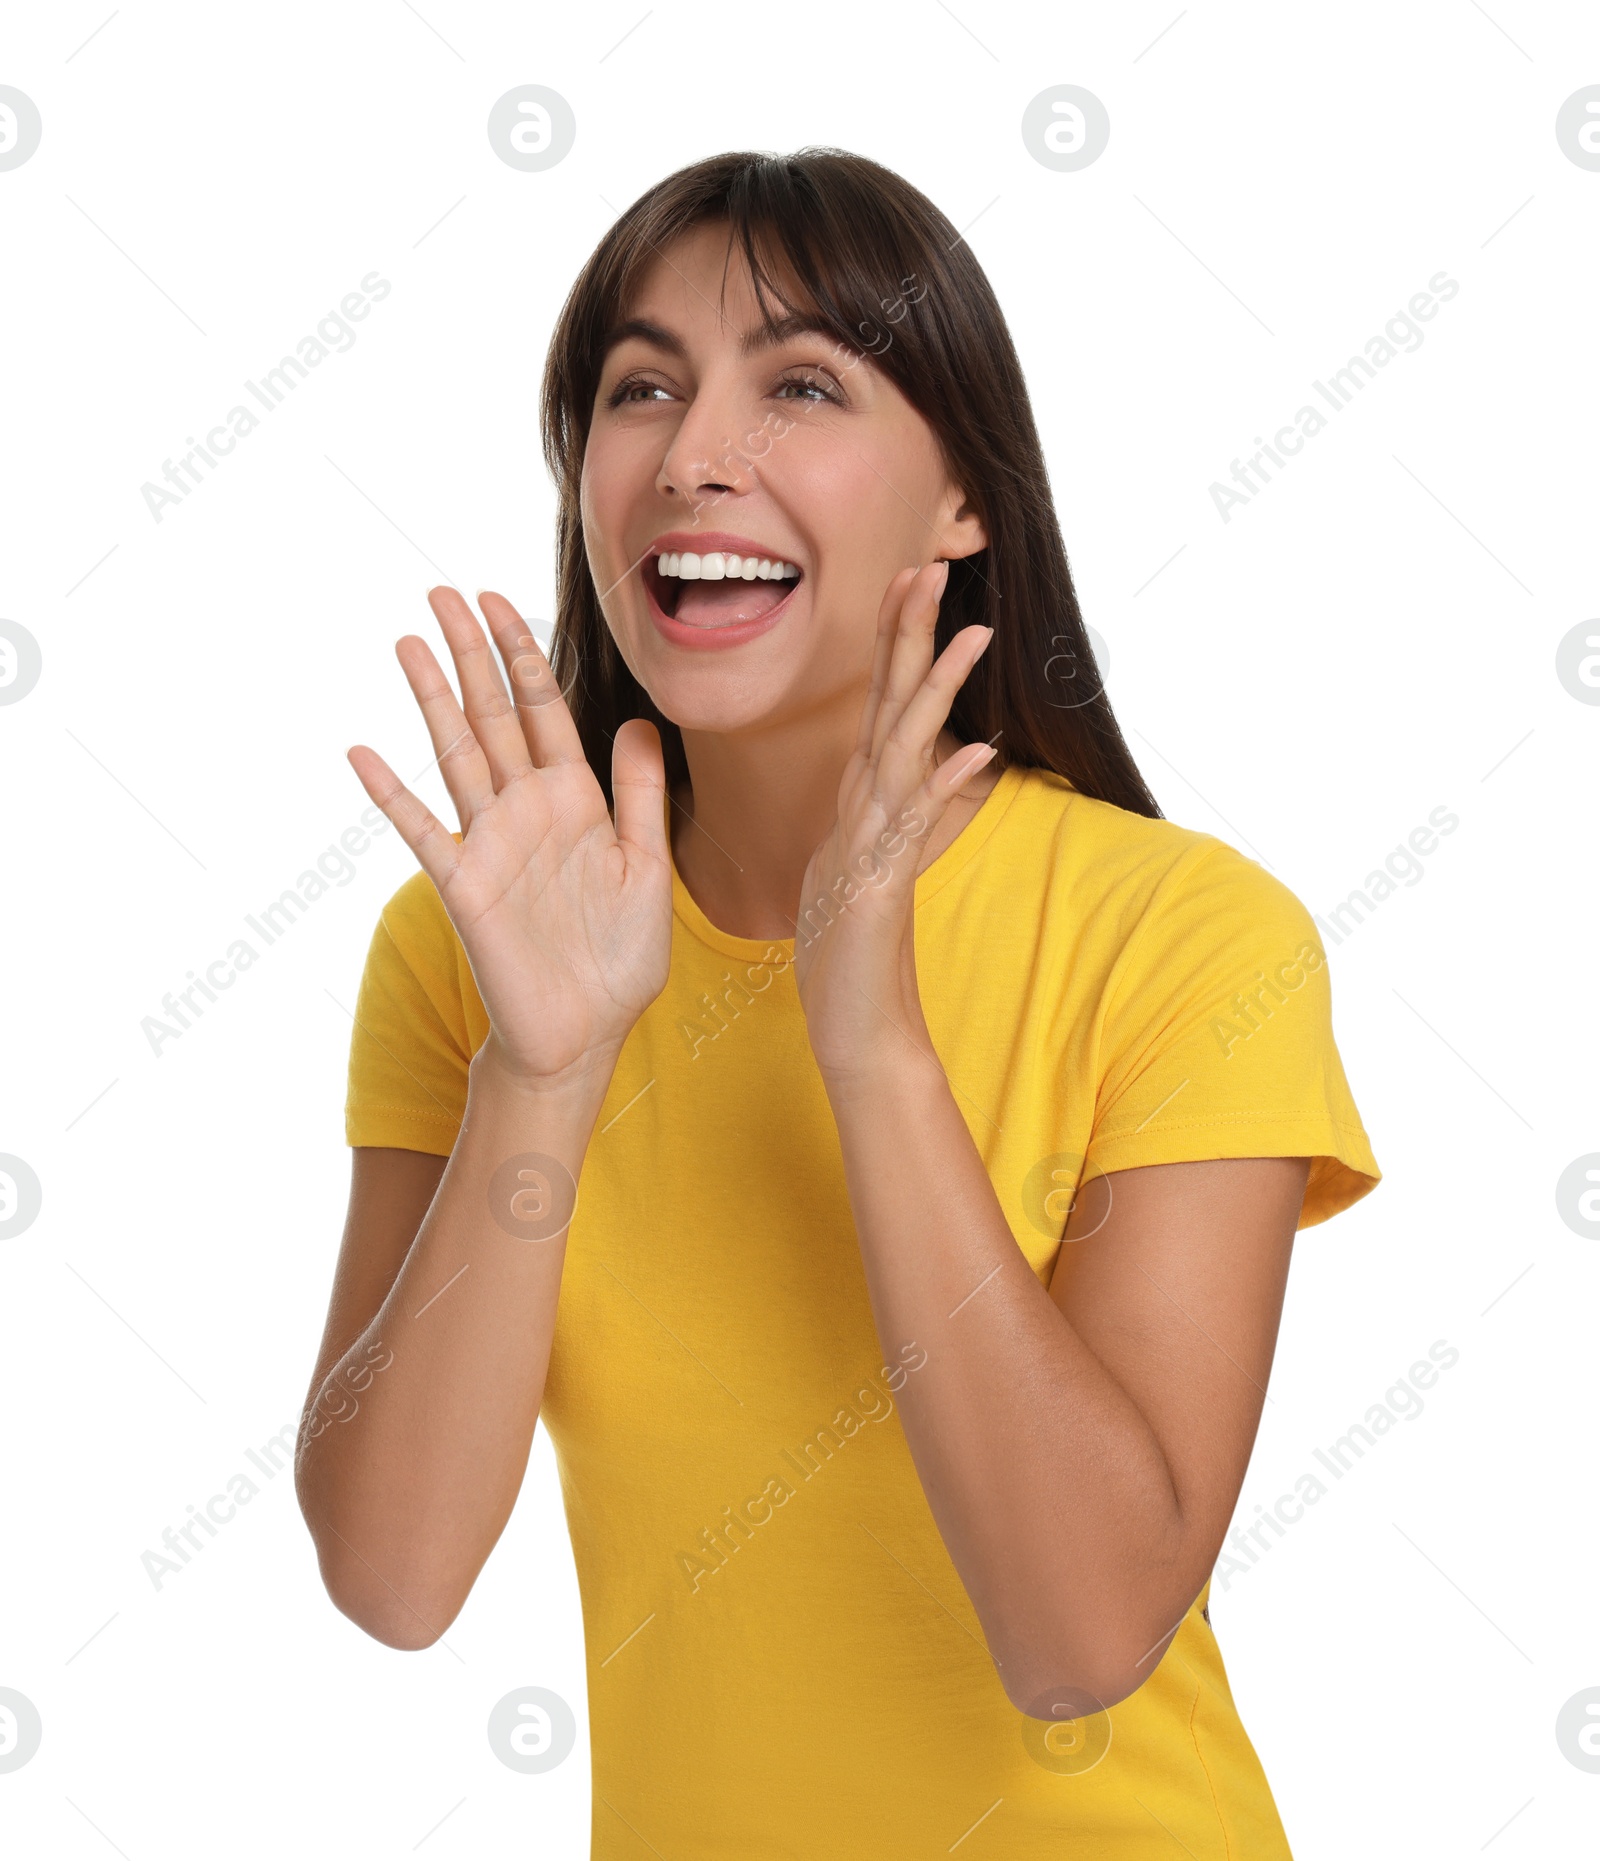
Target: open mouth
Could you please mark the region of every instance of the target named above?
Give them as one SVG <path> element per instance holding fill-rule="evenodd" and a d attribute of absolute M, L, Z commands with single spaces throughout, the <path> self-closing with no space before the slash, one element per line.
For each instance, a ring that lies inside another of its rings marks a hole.
<path fill-rule="evenodd" d="M 797 564 L 776 558 L 745 556 L 719 550 L 700 554 L 684 551 L 648 557 L 642 566 L 646 587 L 664 615 L 684 625 L 707 628 L 723 627 L 766 618 L 792 594 L 803 575 Z"/>

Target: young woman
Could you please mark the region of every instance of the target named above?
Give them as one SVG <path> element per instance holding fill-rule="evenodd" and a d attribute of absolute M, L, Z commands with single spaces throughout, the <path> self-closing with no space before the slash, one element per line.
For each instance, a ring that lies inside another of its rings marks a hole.
<path fill-rule="evenodd" d="M 549 351 L 544 446 L 560 489 L 559 596 L 551 660 L 500 594 L 479 603 L 505 673 L 459 592 L 429 593 L 461 690 L 414 635 L 397 646 L 461 824 L 449 832 L 369 747 L 349 752 L 357 776 L 422 866 L 382 911 L 360 989 L 350 1068 L 351 1207 L 297 1466 L 300 1498 L 337 1607 L 393 1648 L 429 1647 L 454 1620 L 513 1509 L 538 1417 L 556 1449 L 584 1607 L 597 1860 L 648 1855 L 1067 1857 L 1286 1857 L 1289 1847 L 1231 1695 L 1205 1602 L 1258 1426 L 1295 1231 L 1343 1210 L 1380 1179 L 1332 1038 L 1328 973 L 1309 913 L 1284 885 L 1218 838 L 1165 821 L 1137 772 L 1093 671 L 1017 357 L 983 272 L 948 220 L 898 176 L 851 154 L 718 156 L 651 188 L 608 232 L 572 290 Z"/>

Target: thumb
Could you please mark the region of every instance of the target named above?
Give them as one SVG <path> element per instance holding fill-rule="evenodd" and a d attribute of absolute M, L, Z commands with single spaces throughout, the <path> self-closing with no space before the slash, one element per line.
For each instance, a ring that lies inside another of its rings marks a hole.
<path fill-rule="evenodd" d="M 664 758 L 659 731 L 648 719 L 629 719 L 620 726 L 613 741 L 612 782 L 615 833 L 627 851 L 640 853 L 664 863 L 669 857 L 665 812 L 665 779 Z"/>

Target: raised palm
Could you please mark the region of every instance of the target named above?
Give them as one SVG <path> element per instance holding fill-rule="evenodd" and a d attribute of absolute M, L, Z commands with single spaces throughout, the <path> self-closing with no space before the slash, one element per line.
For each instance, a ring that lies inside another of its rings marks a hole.
<path fill-rule="evenodd" d="M 463 695 L 460 705 L 426 642 L 409 635 L 395 649 L 426 721 L 443 779 L 459 814 L 461 834 L 454 836 L 372 749 L 355 745 L 348 758 L 365 788 L 433 880 L 465 949 L 503 1062 L 529 1079 L 555 1079 L 598 1058 L 613 1058 L 634 1022 L 665 985 L 670 957 L 671 867 L 664 817 L 664 767 L 659 734 L 648 721 L 631 720 L 619 728 L 613 747 L 614 822 L 549 665 L 526 624 L 503 596 L 484 592 L 479 600 L 510 678 L 509 697 L 475 616 L 457 590 L 439 587 L 428 598 L 454 659 Z"/>

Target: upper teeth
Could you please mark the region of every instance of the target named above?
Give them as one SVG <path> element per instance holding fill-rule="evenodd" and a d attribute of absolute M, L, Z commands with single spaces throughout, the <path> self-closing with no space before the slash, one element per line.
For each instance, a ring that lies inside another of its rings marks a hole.
<path fill-rule="evenodd" d="M 658 555 L 657 566 L 661 575 L 683 579 L 790 579 L 798 577 L 800 572 L 797 566 L 786 561 L 753 557 L 743 557 L 725 552 L 698 554 L 691 552 L 675 552 Z"/>

